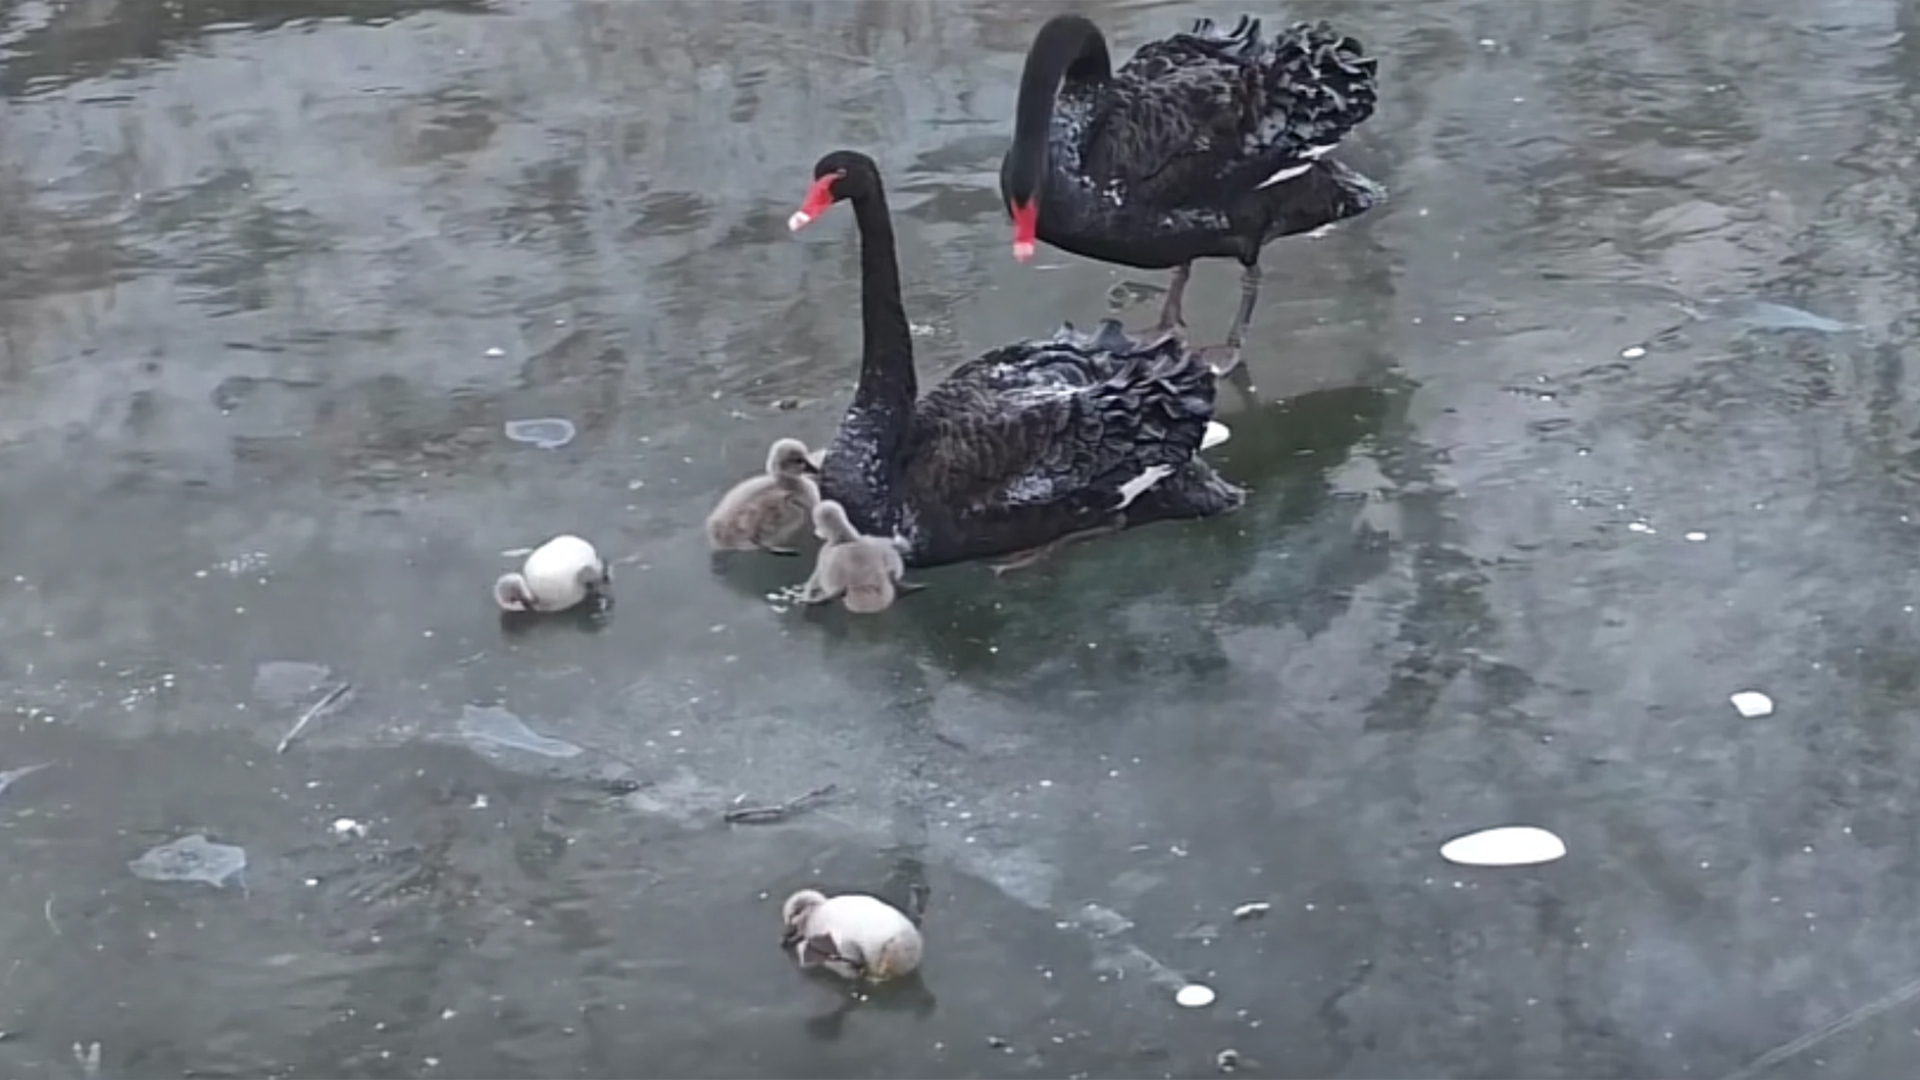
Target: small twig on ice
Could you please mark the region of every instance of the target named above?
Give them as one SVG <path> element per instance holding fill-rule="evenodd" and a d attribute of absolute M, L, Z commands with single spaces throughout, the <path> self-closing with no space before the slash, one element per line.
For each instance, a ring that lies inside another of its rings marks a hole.
<path fill-rule="evenodd" d="M 737 807 L 727 810 L 724 815 L 725 822 L 731 824 L 761 824 L 778 822 L 832 795 L 837 789 L 837 785 L 831 783 L 779 804 L 767 806 Z"/>
<path fill-rule="evenodd" d="M 285 753 L 291 744 L 297 739 L 312 720 L 328 707 L 337 701 L 352 688 L 352 683 L 342 683 L 306 710 L 293 727 L 282 739 L 275 750 L 277 754 Z"/>

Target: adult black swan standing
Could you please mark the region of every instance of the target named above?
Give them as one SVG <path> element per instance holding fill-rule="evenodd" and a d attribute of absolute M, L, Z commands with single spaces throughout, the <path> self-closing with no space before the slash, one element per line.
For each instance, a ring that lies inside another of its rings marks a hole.
<path fill-rule="evenodd" d="M 923 397 L 919 395 L 909 325 L 903 303 L 891 219 L 877 165 L 865 154 L 844 150 L 826 154 L 814 167 L 815 182 L 789 227 L 797 232 L 840 201 L 851 201 L 860 238 L 862 358 L 855 394 L 821 468 L 822 497 L 842 503 L 860 533 L 894 538 L 907 564 L 920 567 L 1014 555 L 997 570 L 1029 564 L 1060 544 L 1157 520 L 1211 517 L 1240 507 L 1245 493 L 1219 476 L 1197 455 L 1226 431 L 1214 421 L 1214 381 L 1210 370 L 1176 338 L 1138 347 L 1111 321 L 1095 336 L 1064 329 L 1051 340 L 1005 344 L 959 367 Z"/>
<path fill-rule="evenodd" d="M 1381 185 L 1324 156 L 1375 110 L 1377 64 L 1355 39 L 1335 33 L 1326 23 L 1294 25 L 1263 39 L 1259 20 L 1243 16 L 1230 32 L 1203 18 L 1188 33 L 1146 43 L 1117 71 L 1112 71 L 1105 37 L 1090 20 L 1070 13 L 1044 23 L 1027 54 L 1018 94 L 1014 139 L 1001 168 L 1001 194 L 1015 225 L 1014 256 L 1024 262 L 1032 258 L 1036 239 L 1085 257 L 1147 270 L 1174 269 L 1155 336 L 1183 328 L 1182 299 L 1195 258 L 1234 257 L 1244 266 L 1240 306 L 1224 343 L 1202 350 L 1220 374 L 1238 365 L 1244 334 L 1258 297 L 1261 247 L 1275 238 L 1311 230 L 1364 212 L 1386 197 Z"/>

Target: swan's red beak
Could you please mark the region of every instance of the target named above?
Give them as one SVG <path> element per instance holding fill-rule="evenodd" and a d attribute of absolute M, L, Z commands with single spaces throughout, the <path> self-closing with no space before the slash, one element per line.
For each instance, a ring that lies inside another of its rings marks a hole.
<path fill-rule="evenodd" d="M 1033 201 L 1013 200 L 1011 207 L 1014 224 L 1014 234 L 1013 254 L 1017 261 L 1025 263 L 1031 260 L 1035 254 L 1037 230 L 1037 207 Z"/>
<path fill-rule="evenodd" d="M 829 173 L 813 183 L 800 209 L 790 216 L 788 223 L 790 230 L 796 232 L 806 227 L 829 209 L 835 201 L 832 190 L 834 184 L 841 176 L 837 173 Z"/>

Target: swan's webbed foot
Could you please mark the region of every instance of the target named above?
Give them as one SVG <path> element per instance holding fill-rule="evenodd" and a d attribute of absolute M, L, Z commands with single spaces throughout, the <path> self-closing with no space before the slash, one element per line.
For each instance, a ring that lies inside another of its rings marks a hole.
<path fill-rule="evenodd" d="M 1242 361 L 1240 347 L 1235 344 L 1221 344 L 1208 346 L 1195 350 L 1195 356 L 1207 364 L 1215 377 L 1227 376 L 1241 366 Z"/>
<path fill-rule="evenodd" d="M 899 580 L 894 583 L 896 593 L 901 596 L 909 595 L 927 589 L 928 585 L 923 582 L 912 582 L 904 580 Z"/>
<path fill-rule="evenodd" d="M 796 548 L 785 546 L 760 544 L 755 546 L 763 553 L 785 557 L 795 557 L 800 553 Z"/>
<path fill-rule="evenodd" d="M 1241 347 L 1256 304 L 1262 275 L 1258 263 L 1245 265 L 1243 270 L 1241 302 L 1223 344 L 1204 347 L 1196 351 L 1196 355 L 1208 364 L 1217 378 L 1231 373 L 1241 365 Z"/>
<path fill-rule="evenodd" d="M 1062 548 L 1074 543 L 1097 538 L 1121 531 L 1125 526 L 1124 516 L 1116 514 L 1110 522 L 1069 533 L 1040 546 L 1016 553 L 1003 560 L 989 564 L 996 578 L 1011 571 L 1030 567 L 1044 560 Z"/>
<path fill-rule="evenodd" d="M 1016 553 L 1002 560 L 989 564 L 989 567 L 997 578 L 1011 571 L 1031 567 L 1046 558 L 1055 548 L 1054 543 Z"/>

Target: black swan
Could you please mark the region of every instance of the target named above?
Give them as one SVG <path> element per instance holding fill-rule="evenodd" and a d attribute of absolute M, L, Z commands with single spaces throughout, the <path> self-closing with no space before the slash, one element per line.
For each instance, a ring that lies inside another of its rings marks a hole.
<path fill-rule="evenodd" d="M 1243 16 L 1230 32 L 1200 18 L 1189 33 L 1146 43 L 1116 72 L 1111 70 L 1106 40 L 1091 20 L 1060 14 L 1042 26 L 1028 52 L 1018 93 L 1014 140 L 1001 165 L 1001 195 L 1014 224 L 1016 260 L 1031 260 L 1036 239 L 1085 257 L 1137 268 L 1174 270 L 1154 336 L 1183 329 L 1182 298 L 1195 258 L 1234 257 L 1244 266 L 1240 306 L 1224 343 L 1202 350 L 1218 374 L 1233 370 L 1259 293 L 1259 253 L 1266 242 L 1358 215 L 1385 199 L 1385 188 L 1325 155 L 1375 111 L 1377 61 L 1364 55 L 1360 42 L 1320 25 L 1296 24 L 1265 40 L 1258 20 Z"/>
<path fill-rule="evenodd" d="M 840 502 L 861 534 L 893 538 L 908 566 L 921 567 L 1014 555 L 996 571 L 1029 564 L 1061 544 L 1157 520 L 1210 517 L 1239 508 L 1245 493 L 1216 474 L 1197 454 L 1227 433 L 1214 421 L 1214 376 L 1177 338 L 1137 347 L 1110 319 L 1096 336 L 1076 333 L 1067 325 L 1051 339 L 1004 345 L 958 367 L 922 398 L 918 392 L 910 332 L 902 298 L 892 224 L 878 168 L 867 155 L 845 150 L 826 154 L 814 167 L 815 182 L 788 226 L 799 231 L 842 199 L 851 202 L 860 237 L 863 353 L 856 392 L 822 465 L 822 497 Z"/>

